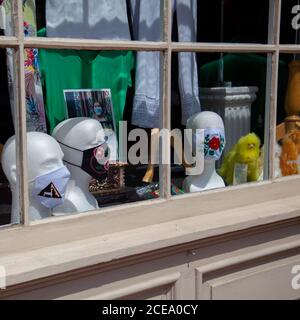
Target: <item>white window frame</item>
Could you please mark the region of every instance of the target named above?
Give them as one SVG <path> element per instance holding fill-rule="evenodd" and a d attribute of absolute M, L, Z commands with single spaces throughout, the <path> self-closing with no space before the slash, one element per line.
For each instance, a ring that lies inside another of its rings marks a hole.
<path fill-rule="evenodd" d="M 266 160 L 265 170 L 267 182 L 271 184 L 275 182 L 274 168 L 276 133 L 277 92 L 279 53 L 300 53 L 300 45 L 281 45 L 280 43 L 281 0 L 270 0 L 268 44 L 260 44 L 198 43 L 188 43 L 172 42 L 171 36 L 172 30 L 172 15 L 171 0 L 162 0 L 164 15 L 163 41 L 157 42 L 123 41 L 108 41 L 79 39 L 24 37 L 23 28 L 23 15 L 22 2 L 18 0 L 13 0 L 13 19 L 15 23 L 15 37 L 0 37 L 0 48 L 15 48 L 16 56 L 15 62 L 17 73 L 16 89 L 17 94 L 16 127 L 19 181 L 19 191 L 21 222 L 22 227 L 38 224 L 48 223 L 49 219 L 37 222 L 30 222 L 28 209 L 29 209 L 27 161 L 26 115 L 24 57 L 24 48 L 40 48 L 90 50 L 122 50 L 145 51 L 158 51 L 162 53 L 162 98 L 161 119 L 161 128 L 170 129 L 171 109 L 171 65 L 173 53 L 186 51 L 193 52 L 213 52 L 262 53 L 268 54 L 266 109 L 266 135 L 265 139 L 269 157 Z M 176 207 L 176 199 L 171 198 L 171 165 L 160 165 L 160 179 L 161 199 L 119 206 L 106 209 L 102 209 L 89 213 L 90 215 L 108 212 L 114 210 L 126 211 L 130 208 L 168 201 L 172 201 Z M 256 183 L 245 186 L 225 188 L 233 192 L 242 188 L 247 188 L 251 194 L 252 187 L 263 183 Z M 275 181 L 282 184 L 289 179 L 300 181 L 300 177 L 294 176 Z M 201 197 L 204 193 L 181 196 L 177 199 L 184 197 L 196 198 Z M 170 141 L 166 141 L 163 148 L 170 149 Z M 215 191 L 215 193 L 223 193 L 224 189 Z M 57 218 L 51 218 L 51 221 L 57 221 Z M 73 215 L 66 219 L 74 219 Z"/>

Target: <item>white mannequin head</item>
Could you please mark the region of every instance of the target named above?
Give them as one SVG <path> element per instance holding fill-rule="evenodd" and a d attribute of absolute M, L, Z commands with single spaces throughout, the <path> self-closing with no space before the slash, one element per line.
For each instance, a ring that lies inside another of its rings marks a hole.
<path fill-rule="evenodd" d="M 196 114 L 189 118 L 187 122 L 187 129 L 192 129 L 193 131 L 197 129 L 214 128 L 219 128 L 224 130 L 224 124 L 222 118 L 217 114 L 213 112 L 208 111 L 204 111 Z"/>
<path fill-rule="evenodd" d="M 66 198 L 67 199 L 66 203 L 71 203 L 74 208 L 75 206 L 77 212 L 89 211 L 98 208 L 98 204 L 96 200 L 89 191 L 89 185 L 92 178 L 89 174 L 82 170 L 81 166 L 83 158 L 83 151 L 94 148 L 106 141 L 105 132 L 100 122 L 94 119 L 82 117 L 65 120 L 60 123 L 54 130 L 52 134 L 57 141 L 61 143 L 61 147 L 64 153 L 65 157 L 64 156 L 65 163 L 71 173 L 72 179 L 70 183 Z"/>
<path fill-rule="evenodd" d="M 82 117 L 65 120 L 60 123 L 53 131 L 52 135 L 56 140 L 61 142 L 76 149 L 83 151 L 94 147 L 105 141 L 105 133 L 100 122 L 94 119 Z"/>
<path fill-rule="evenodd" d="M 110 161 L 117 161 L 117 155 L 118 151 L 117 140 L 116 134 L 111 130 L 104 130 L 100 122 L 94 119 L 82 117 L 65 120 L 60 123 L 54 130 L 52 134 L 55 139 L 63 144 L 82 151 L 96 147 L 100 144 L 106 141 L 110 148 Z M 65 160 L 71 162 L 80 163 L 82 159 L 82 154 L 77 152 L 73 153 L 72 149 L 66 148 L 65 149 L 63 145 L 61 146 L 64 151 L 65 156 Z M 69 159 L 71 155 L 72 159 Z"/>
<path fill-rule="evenodd" d="M 215 160 L 212 159 L 208 160 L 206 159 L 204 162 L 204 169 L 202 174 L 198 175 L 190 176 L 185 180 L 184 184 L 184 188 L 186 192 L 194 192 L 216 188 L 220 188 L 225 186 L 224 182 L 222 179 L 217 173 L 215 169 Z M 224 132 L 224 124 L 222 118 L 217 114 L 213 112 L 208 111 L 204 111 L 196 114 L 187 120 L 187 129 L 191 129 L 194 133 L 198 129 L 209 129 L 207 128 L 216 129 L 220 129 Z"/>
<path fill-rule="evenodd" d="M 30 204 L 29 212 L 31 220 L 41 219 L 52 215 L 49 209 L 40 205 L 31 193 L 32 188 L 32 183 L 36 177 L 40 176 L 48 172 L 61 168 L 63 165 L 63 157 L 64 155 L 59 145 L 55 139 L 47 134 L 36 132 L 28 132 L 27 137 L 28 171 L 29 191 L 29 198 Z M 16 152 L 16 139 L 13 135 L 6 143 L 3 149 L 1 162 L 3 170 L 10 184 L 13 194 L 12 223 L 17 223 L 19 219 L 17 209 L 17 195 L 15 191 L 17 187 Z"/>

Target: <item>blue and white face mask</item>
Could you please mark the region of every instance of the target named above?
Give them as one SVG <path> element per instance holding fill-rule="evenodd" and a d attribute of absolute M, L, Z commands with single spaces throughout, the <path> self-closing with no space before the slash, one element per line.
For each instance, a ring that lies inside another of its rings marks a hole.
<path fill-rule="evenodd" d="M 225 133 L 223 129 L 219 128 L 206 128 L 203 130 L 197 130 L 197 132 L 193 134 L 193 145 L 195 146 L 195 150 L 200 153 L 204 154 L 204 159 L 207 160 L 216 160 L 216 161 L 220 159 L 224 150 L 226 142 L 225 137 Z"/>
<path fill-rule="evenodd" d="M 65 165 L 60 168 L 55 170 L 37 177 L 35 179 L 33 182 L 33 194 L 36 200 L 42 205 L 50 209 L 54 208 L 64 203 L 66 189 L 71 176 L 69 171 Z"/>

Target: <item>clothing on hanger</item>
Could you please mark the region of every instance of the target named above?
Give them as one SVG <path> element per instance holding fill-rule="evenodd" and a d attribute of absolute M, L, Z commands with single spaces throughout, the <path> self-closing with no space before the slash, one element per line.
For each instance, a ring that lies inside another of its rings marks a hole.
<path fill-rule="evenodd" d="M 140 127 L 151 128 L 155 128 L 160 127 L 160 109 L 161 105 L 160 100 L 161 68 L 161 54 L 158 52 L 137 52 L 136 84 L 133 108 L 132 123 Z M 188 118 L 194 114 L 201 111 L 199 98 L 198 79 L 196 53 L 182 52 L 178 54 L 179 72 L 179 87 L 182 111 L 182 124 L 185 125 Z M 161 10 L 161 0 L 155 0 L 147 1 L 145 0 L 131 0 L 131 14 L 133 21 L 133 32 L 134 40 L 147 41 L 161 41 L 162 31 L 162 22 L 163 18 Z M 197 0 L 172 0 L 173 14 L 176 10 L 178 29 L 179 42 L 195 42 L 197 31 Z"/>
<path fill-rule="evenodd" d="M 13 121 L 11 113 L 9 94 L 7 79 L 7 58 L 5 49 L 0 49 L 0 103 L 1 107 L 0 126 L 0 143 L 4 145 L 8 138 L 9 138 L 15 134 L 14 130 Z"/>
<path fill-rule="evenodd" d="M 111 89 L 114 112 L 117 126 L 122 118 L 126 100 L 127 91 L 128 87 L 132 85 L 131 72 L 134 66 L 134 61 L 132 52 L 128 51 L 91 51 L 40 49 L 40 56 L 41 76 L 45 93 L 45 101 L 47 117 L 50 125 L 50 132 L 52 132 L 56 125 L 67 118 L 65 101 L 64 96 L 64 90 L 79 89 L 96 89 L 107 88 Z M 43 31 L 38 34 L 42 35 Z"/>
<path fill-rule="evenodd" d="M 112 40 L 131 40 L 129 25 L 128 20 L 126 0 L 46 0 L 46 17 L 47 37 L 54 37 L 87 38 L 93 39 Z"/>
<path fill-rule="evenodd" d="M 47 132 L 44 105 L 41 82 L 40 77 L 38 51 L 37 49 L 27 48 L 29 49 L 25 49 L 25 82 L 26 104 L 26 117 L 27 131 Z M 37 35 L 36 25 L 35 0 L 23 0 L 24 26 L 24 34 L 26 38 L 28 36 L 33 37 Z M 8 77 L 10 96 L 10 100 L 13 116 L 14 118 L 16 107 L 17 109 L 15 98 L 16 94 L 14 86 L 14 49 L 7 49 Z M 11 1 L 4 0 L 2 5 L 5 10 L 5 36 L 13 36 L 14 32 L 12 20 L 12 10 Z"/>
<path fill-rule="evenodd" d="M 127 88 L 132 85 L 131 80 L 131 72 L 134 62 L 132 53 L 123 51 L 115 52 L 98 52 L 93 61 L 86 61 L 91 53 L 85 52 L 68 51 L 68 56 L 56 50 L 52 55 L 49 51 L 43 50 L 44 77 L 46 81 L 47 95 L 47 113 L 50 123 L 50 130 L 52 131 L 59 121 L 65 119 L 64 106 L 62 98 L 62 89 L 93 89 L 110 88 L 112 92 L 112 97 L 117 128 L 119 121 L 123 120 L 123 115 L 126 99 Z M 127 0 L 46 0 L 46 31 L 47 37 L 63 37 L 106 40 L 131 40 L 130 28 L 130 24 L 128 20 Z M 66 70 L 74 77 L 73 82 L 68 82 L 71 78 L 65 75 L 63 83 L 65 87 L 56 88 L 59 90 L 56 94 L 52 89 L 52 83 L 55 84 L 55 79 L 50 76 L 51 71 L 46 63 L 50 60 L 55 70 L 60 70 L 60 78 L 61 76 L 61 70 Z M 72 59 L 76 60 L 75 65 L 81 64 L 86 69 L 78 73 L 74 70 L 68 64 Z M 58 64 L 65 61 L 67 65 L 61 65 L 61 69 L 54 62 L 54 58 L 53 54 L 57 56 Z M 56 97 L 60 98 L 54 103 Z M 49 89 L 52 93 L 50 97 Z"/>
<path fill-rule="evenodd" d="M 4 0 L 0 0 L 0 25 L 1 35 L 3 35 L 2 32 L 4 33 L 6 23 L 5 10 L 4 6 L 2 4 Z"/>

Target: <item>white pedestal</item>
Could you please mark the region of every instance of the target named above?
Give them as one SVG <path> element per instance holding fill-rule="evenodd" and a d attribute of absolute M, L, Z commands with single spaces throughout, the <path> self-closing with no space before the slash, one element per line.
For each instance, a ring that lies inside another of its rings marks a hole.
<path fill-rule="evenodd" d="M 220 115 L 224 121 L 226 140 L 226 147 L 223 154 L 226 154 L 237 142 L 239 138 L 251 132 L 251 105 L 256 100 L 258 89 L 257 87 L 216 87 L 214 88 L 200 88 L 200 93 L 201 107 L 202 111 L 211 111 Z"/>

